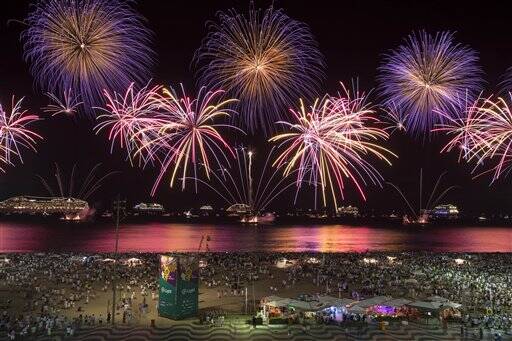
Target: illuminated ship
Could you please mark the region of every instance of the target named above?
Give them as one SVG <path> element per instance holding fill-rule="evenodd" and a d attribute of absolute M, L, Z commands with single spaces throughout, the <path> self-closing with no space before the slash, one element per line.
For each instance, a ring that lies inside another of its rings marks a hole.
<path fill-rule="evenodd" d="M 250 206 L 246 204 L 237 203 L 230 206 L 226 209 L 228 216 L 241 216 L 248 215 L 251 211 L 251 210 Z"/>
<path fill-rule="evenodd" d="M 275 219 L 275 215 L 272 213 L 268 212 L 261 215 L 251 215 L 245 216 L 241 218 L 240 222 L 250 224 L 269 224 L 273 223 Z"/>
<path fill-rule="evenodd" d="M 139 203 L 133 207 L 134 211 L 138 213 L 145 214 L 161 214 L 165 212 L 163 205 L 162 205 L 158 203 Z"/>
<path fill-rule="evenodd" d="M 439 205 L 433 208 L 430 213 L 430 216 L 435 219 L 444 219 L 449 220 L 458 219 L 460 213 L 457 207 L 457 206 L 450 204 L 445 204 L 443 205 Z"/>
<path fill-rule="evenodd" d="M 15 214 L 24 215 L 42 215 L 46 216 L 51 215 L 59 215 L 68 220 L 81 220 L 89 211 L 89 206 L 86 201 L 74 198 L 54 197 L 16 196 L 0 202 L 0 213 L 7 215 Z"/>

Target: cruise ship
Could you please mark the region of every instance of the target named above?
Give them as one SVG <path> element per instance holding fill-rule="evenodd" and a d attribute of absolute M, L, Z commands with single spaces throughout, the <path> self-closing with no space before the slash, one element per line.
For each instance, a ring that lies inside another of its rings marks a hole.
<path fill-rule="evenodd" d="M 134 212 L 142 214 L 161 214 L 165 212 L 164 206 L 158 203 L 147 203 L 141 202 L 133 207 Z"/>
<path fill-rule="evenodd" d="M 70 197 L 69 198 L 59 197 L 46 197 L 24 196 L 19 196 L 15 197 L 12 197 L 0 202 L 0 213 L 6 215 L 18 214 L 21 215 L 59 215 L 68 220 L 77 220 L 81 219 L 82 215 L 89 211 L 89 206 L 86 201 Z"/>

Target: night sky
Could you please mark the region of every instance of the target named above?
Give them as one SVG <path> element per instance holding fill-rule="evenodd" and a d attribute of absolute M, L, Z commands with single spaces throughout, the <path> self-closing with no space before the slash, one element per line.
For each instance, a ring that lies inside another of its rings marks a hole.
<path fill-rule="evenodd" d="M 350 1 L 298 1 L 275 1 L 275 7 L 282 7 L 288 15 L 309 25 L 318 42 L 327 64 L 327 76 L 322 91 L 332 93 L 338 90 L 338 82 L 358 77 L 360 88 L 367 90 L 374 88 L 377 69 L 384 53 L 398 45 L 413 30 L 425 29 L 430 32 L 445 30 L 456 31 L 456 40 L 477 50 L 485 76 L 487 93 L 495 92 L 503 74 L 512 64 L 512 27 L 509 23 L 509 13 L 500 3 L 486 2 L 484 6 L 472 6 L 466 1 L 380 1 L 376 2 Z M 69 173 L 73 164 L 79 162 L 79 174 L 84 175 L 97 162 L 103 162 L 103 171 L 120 170 L 120 175 L 114 176 L 94 199 L 98 206 L 107 203 L 118 191 L 132 202 L 146 200 L 158 170 L 131 168 L 125 160 L 125 152 L 116 148 L 111 156 L 105 135 L 97 136 L 92 132 L 93 122 L 61 116 L 47 119 L 38 123 L 35 129 L 46 139 L 38 144 L 38 154 L 28 151 L 23 154 L 24 164 L 8 167 L 5 174 L 0 174 L 0 199 L 19 194 L 44 194 L 45 190 L 34 174 L 49 178 L 53 171 L 53 163 L 57 161 L 65 173 Z M 441 135 L 425 142 L 396 134 L 387 145 L 400 156 L 391 167 L 378 166 L 385 178 L 403 188 L 410 198 L 418 199 L 418 170 L 423 167 L 426 193 L 441 172 L 448 171 L 444 184 L 460 186 L 445 199 L 469 213 L 509 211 L 512 206 L 510 179 L 504 178 L 490 186 L 488 177 L 472 180 L 471 166 L 457 163 L 457 154 L 438 154 L 445 140 Z M 154 48 L 157 54 L 157 61 L 153 73 L 154 81 L 167 85 L 176 85 L 181 82 L 189 89 L 195 89 L 191 62 L 194 52 L 207 32 L 205 22 L 215 18 L 216 11 L 232 8 L 245 12 L 249 7 L 249 1 L 177 1 L 139 0 L 136 7 L 148 21 L 148 26 L 154 33 Z M 24 60 L 19 35 L 24 28 L 22 23 L 8 21 L 12 19 L 22 20 L 28 12 L 29 0 L 3 0 L 0 16 L 0 102 L 7 105 L 12 95 L 25 96 L 25 106 L 35 113 L 42 113 L 40 108 L 47 104 L 47 99 L 35 85 Z M 368 200 L 362 203 L 354 188 L 348 186 L 346 193 L 346 203 L 377 210 L 402 209 L 403 205 L 398 196 L 389 186 L 367 188 Z M 195 196 L 191 188 L 184 193 L 177 189 L 172 190 L 163 182 L 154 200 L 162 202 L 169 208 L 184 208 L 210 202 L 218 206 L 223 203 L 204 191 Z M 243 141 L 256 148 L 256 158 L 261 162 L 265 154 L 263 137 L 253 137 Z M 293 205 L 291 196 L 278 201 L 277 208 L 287 208 Z M 312 206 L 311 196 L 306 192 L 298 203 L 303 206 Z M 267 7 L 270 1 L 255 1 L 256 7 Z"/>

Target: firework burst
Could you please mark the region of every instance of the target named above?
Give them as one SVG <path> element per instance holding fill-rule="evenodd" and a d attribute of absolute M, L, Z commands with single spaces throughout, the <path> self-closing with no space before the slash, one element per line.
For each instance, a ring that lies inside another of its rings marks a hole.
<path fill-rule="evenodd" d="M 409 132 L 417 135 L 429 133 L 435 124 L 445 122 L 448 113 L 453 117 L 460 115 L 463 108 L 457 107 L 458 99 L 463 97 L 467 93 L 474 99 L 480 90 L 482 84 L 481 69 L 478 65 L 478 55 L 472 48 L 455 43 L 452 32 L 441 32 L 433 36 L 422 30 L 417 34 L 413 33 L 406 40 L 404 44 L 386 56 L 384 61 L 380 68 L 380 74 L 378 78 L 380 83 L 380 91 L 386 106 L 394 103 L 402 113 L 408 115 L 406 127 Z M 437 114 L 436 110 L 444 112 L 444 116 Z"/>
<path fill-rule="evenodd" d="M 408 114 L 404 114 L 404 112 L 397 107 L 394 103 L 390 103 L 389 107 L 382 107 L 381 109 L 384 113 L 383 117 L 385 122 L 386 126 L 384 130 L 388 131 L 390 135 L 396 132 L 406 132 L 406 125 Z"/>
<path fill-rule="evenodd" d="M 224 93 L 223 91 L 207 91 L 203 86 L 195 99 L 189 98 L 182 87 L 182 93 L 181 98 L 173 88 L 163 90 L 164 95 L 156 101 L 165 113 L 165 117 L 154 120 L 151 125 L 135 134 L 135 138 L 140 134 L 145 134 L 151 138 L 139 148 L 138 152 L 148 150 L 150 158 L 160 162 L 161 170 L 152 190 L 153 195 L 166 172 L 172 167 L 170 185 L 173 186 L 178 173 L 182 168 L 181 177 L 182 188 L 184 190 L 189 169 L 193 170 L 193 177 L 197 178 L 198 164 L 203 165 L 205 174 L 208 178 L 211 171 L 211 163 L 215 162 L 219 166 L 228 161 L 228 154 L 234 155 L 233 150 L 219 132 L 219 128 L 236 128 L 230 125 L 214 123 L 216 119 L 228 118 L 236 112 L 227 108 L 235 99 L 220 100 Z"/>
<path fill-rule="evenodd" d="M 151 33 L 144 27 L 142 17 L 132 9 L 131 0 L 41 0 L 36 3 L 26 20 L 28 27 L 22 34 L 25 59 L 31 63 L 31 72 L 42 88 L 52 93 L 61 93 L 70 89 L 80 94 L 87 108 L 91 108 L 102 99 L 101 92 L 105 89 L 113 91 L 126 88 L 132 81 L 142 82 L 147 80 L 152 62 L 153 53 L 149 46 Z"/>
<path fill-rule="evenodd" d="M 274 130 L 274 123 L 285 118 L 282 113 L 295 102 L 297 97 L 314 95 L 324 75 L 324 61 L 308 26 L 287 16 L 282 10 L 275 10 L 271 7 L 263 12 L 251 8 L 247 17 L 233 10 L 219 13 L 218 22 L 210 24 L 210 31 L 195 55 L 196 62 L 201 65 L 199 69 L 199 83 L 213 89 L 225 89 L 230 96 L 239 99 L 238 111 L 242 116 L 243 124 L 252 134 L 261 127 L 265 133 Z"/>
<path fill-rule="evenodd" d="M 485 140 L 486 136 L 483 133 L 488 122 L 482 115 L 482 105 L 491 99 L 491 97 L 485 99 L 479 95 L 475 100 L 471 99 L 466 95 L 456 106 L 463 108 L 463 115 L 454 117 L 442 111 L 436 111 L 440 116 L 444 116 L 445 120 L 444 123 L 437 124 L 433 130 L 435 132 L 443 132 L 450 138 L 446 145 L 441 149 L 441 153 L 445 152 L 449 152 L 459 149 L 459 162 L 462 160 L 470 161 L 476 159 L 480 159 L 482 155 L 483 149 L 475 147 L 482 143 L 486 144 Z"/>
<path fill-rule="evenodd" d="M 42 109 L 45 113 L 49 113 L 53 116 L 63 114 L 69 116 L 74 116 L 77 112 L 80 105 L 84 103 L 80 101 L 79 96 L 74 96 L 71 89 L 69 89 L 63 93 L 62 100 L 56 95 L 49 93 L 46 94 L 49 99 L 51 103 Z"/>
<path fill-rule="evenodd" d="M 36 152 L 35 146 L 38 139 L 42 139 L 43 138 L 28 127 L 40 118 L 36 115 L 30 114 L 22 108 L 23 97 L 16 102 L 14 96 L 12 97 L 11 112 L 6 112 L 0 103 L 0 151 L 2 154 L 0 160 L 7 164 L 13 164 L 13 157 L 16 157 L 23 163 L 21 152 L 23 148 L 31 149 Z"/>
<path fill-rule="evenodd" d="M 480 168 L 489 167 L 476 176 L 480 176 L 489 173 L 493 173 L 492 182 L 496 180 L 503 174 L 507 175 L 512 169 L 512 108 L 510 104 L 512 101 L 512 94 L 509 93 L 508 100 L 502 97 L 495 99 L 491 97 L 480 101 L 474 108 L 474 115 L 464 123 L 465 131 L 460 133 L 460 125 L 454 124 L 450 126 L 442 127 L 448 134 L 454 134 L 455 136 L 445 147 L 446 152 L 454 148 L 452 147 L 457 145 L 467 150 L 467 162 L 476 161 L 475 169 Z"/>
<path fill-rule="evenodd" d="M 133 82 L 123 94 L 115 92 L 112 94 L 105 90 L 104 95 L 106 99 L 106 108 L 98 108 L 104 113 L 98 116 L 99 123 L 94 127 L 97 134 L 104 130 L 108 131 L 108 138 L 111 142 L 111 154 L 115 145 L 119 144 L 122 149 L 126 148 L 129 160 L 132 165 L 136 153 L 139 157 L 139 164 L 147 163 L 150 159 L 146 148 L 147 144 L 153 137 L 155 130 L 153 127 L 162 125 L 166 122 L 163 118 L 163 98 L 161 94 L 163 87 L 159 86 L 149 87 L 149 84 L 137 91 Z"/>
<path fill-rule="evenodd" d="M 374 117 L 374 111 L 371 105 L 367 104 L 365 95 L 355 91 L 353 99 L 342 83 L 343 91 L 336 97 L 327 96 L 322 99 L 317 99 L 310 108 L 306 108 L 302 100 L 299 110 L 290 110 L 295 118 L 295 123 L 279 122 L 290 130 L 271 138 L 270 141 L 279 142 L 284 149 L 273 164 L 284 168 L 284 176 L 289 175 L 292 170 L 298 169 L 296 182 L 298 191 L 304 182 L 314 186 L 315 190 L 315 207 L 318 189 L 322 194 L 323 205 L 327 204 L 327 191 L 331 195 L 336 208 L 339 195 L 343 199 L 346 179 L 353 183 L 361 195 L 365 199 L 363 188 L 367 183 L 380 184 L 382 179 L 378 171 L 366 158 L 372 155 L 390 164 L 388 156 L 394 154 L 378 144 L 379 140 L 386 140 L 389 136 L 387 132 L 372 125 L 380 121 Z"/>

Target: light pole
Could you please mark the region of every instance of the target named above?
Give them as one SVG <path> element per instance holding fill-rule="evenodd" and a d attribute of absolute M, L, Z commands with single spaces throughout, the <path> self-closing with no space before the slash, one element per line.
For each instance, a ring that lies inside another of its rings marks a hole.
<path fill-rule="evenodd" d="M 245 313 L 248 314 L 248 289 L 246 286 L 245 291 Z"/>
<path fill-rule="evenodd" d="M 126 201 L 120 201 L 120 195 L 118 195 L 117 199 L 114 203 L 113 208 L 115 211 L 115 217 L 116 225 L 115 223 L 116 228 L 115 241 L 114 263 L 113 267 L 112 288 L 113 292 L 112 307 L 112 325 L 115 325 L 116 305 L 116 280 L 118 257 L 119 231 L 119 226 L 120 220 L 121 208 L 124 212 Z"/>
<path fill-rule="evenodd" d="M 256 313 L 255 304 L 256 306 L 255 299 L 255 293 L 254 280 L 252 280 L 252 284 L 253 298 L 253 314 L 257 314 Z"/>

